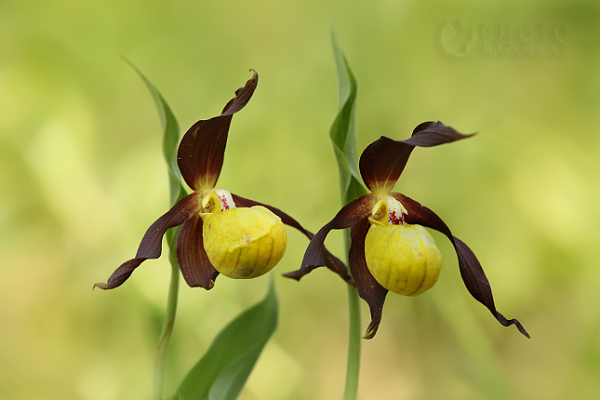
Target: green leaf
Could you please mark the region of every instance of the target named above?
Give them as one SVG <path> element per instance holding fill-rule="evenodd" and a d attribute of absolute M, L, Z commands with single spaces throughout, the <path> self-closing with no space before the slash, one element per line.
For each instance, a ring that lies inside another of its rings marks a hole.
<path fill-rule="evenodd" d="M 163 156 L 167 164 L 170 193 L 170 202 L 172 206 L 187 195 L 177 162 L 177 153 L 180 135 L 177 121 L 167 102 L 159 91 L 137 67 L 125 59 L 128 64 L 135 70 L 145 83 L 151 94 L 157 108 L 163 132 Z M 165 352 L 169 344 L 175 320 L 177 306 L 179 282 L 179 269 L 176 251 L 178 234 L 180 227 L 167 230 L 166 238 L 169 249 L 169 259 L 171 266 L 171 276 L 165 317 L 158 344 L 154 375 L 153 399 L 162 399 Z"/>
<path fill-rule="evenodd" d="M 357 92 L 357 85 L 356 80 L 349 66 L 345 57 L 341 51 L 333 34 L 332 35 L 333 47 L 337 70 L 339 94 L 338 113 L 330 129 L 330 136 L 338 164 L 340 177 L 342 201 L 345 204 L 367 193 L 357 168 L 357 159 L 354 118 Z"/>
<path fill-rule="evenodd" d="M 338 46 L 335 36 L 332 31 L 332 41 L 338 78 L 339 97 L 338 106 L 338 113 L 330 129 L 330 138 L 332 142 L 338 165 L 340 179 L 342 204 L 344 205 L 367 193 L 357 168 L 357 159 L 354 118 L 357 93 L 357 83 L 345 57 Z M 357 397 L 360 366 L 361 338 L 361 329 L 359 296 L 356 288 L 348 286 L 349 318 L 349 331 L 348 354 L 344 395 L 344 400 L 355 400 Z M 349 229 L 344 234 L 346 254 L 348 254 L 351 242 Z"/>
<path fill-rule="evenodd" d="M 277 325 L 278 313 L 278 303 L 272 279 L 267 294 L 262 301 L 241 314 L 220 332 L 203 357 L 189 372 L 172 399 L 177 400 L 233 400 L 237 398 L 261 352 L 275 330 Z"/>
<path fill-rule="evenodd" d="M 144 74 L 133 64 L 127 60 L 125 60 L 137 73 L 142 79 L 150 92 L 156 106 L 159 116 L 163 133 L 163 156 L 167 164 L 170 193 L 170 205 L 172 206 L 187 195 L 177 162 L 177 154 L 180 138 L 180 132 L 178 123 L 170 107 L 160 92 Z M 166 235 L 168 245 L 170 250 L 169 259 L 172 265 L 177 265 L 176 250 L 176 240 L 180 227 L 168 231 Z"/>
<path fill-rule="evenodd" d="M 142 72 L 137 67 L 127 60 L 126 60 L 142 79 L 149 90 L 155 103 L 159 116 L 163 132 L 163 155 L 168 167 L 171 206 L 187 195 L 185 188 L 179 169 L 177 162 L 177 152 L 180 140 L 180 133 L 178 123 L 172 111 L 162 95 L 158 90 Z"/>

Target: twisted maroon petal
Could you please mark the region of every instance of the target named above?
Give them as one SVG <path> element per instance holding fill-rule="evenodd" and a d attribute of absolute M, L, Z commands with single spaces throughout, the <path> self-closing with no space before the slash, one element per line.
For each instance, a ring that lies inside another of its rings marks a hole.
<path fill-rule="evenodd" d="M 430 147 L 467 138 L 473 135 L 464 135 L 438 121 L 439 122 L 425 122 L 415 128 L 410 139 L 399 141 L 393 140 L 384 136 L 369 145 L 363 152 L 360 158 L 359 165 L 361 175 L 367 187 L 372 191 L 381 191 L 390 192 L 404 169 L 412 151 L 416 146 L 425 147 Z"/>
<path fill-rule="evenodd" d="M 475 255 L 465 243 L 453 236 L 447 225 L 433 211 L 408 197 L 398 193 L 392 193 L 392 196 L 402 203 L 408 212 L 405 217 L 405 221 L 410 224 L 417 224 L 437 230 L 447 236 L 454 246 L 459 260 L 459 266 L 462 279 L 471 295 L 478 301 L 488 308 L 494 317 L 504 326 L 515 325 L 520 332 L 525 336 L 529 338 L 529 334 L 517 319 L 513 319 L 507 320 L 501 313 L 496 310 L 494 301 L 490 285 L 481 265 Z"/>
<path fill-rule="evenodd" d="M 98 283 L 93 286 L 104 290 L 116 288 L 124 283 L 138 266 L 144 261 L 148 259 L 155 259 L 160 257 L 162 250 L 162 239 L 167 230 L 180 225 L 197 214 L 199 207 L 199 197 L 197 193 L 192 193 L 184 198 L 174 205 L 171 209 L 152 224 L 143 237 L 136 255 L 133 259 L 127 261 L 117 268 L 109 278 L 107 283 Z"/>
<path fill-rule="evenodd" d="M 232 194 L 234 201 L 238 207 L 250 207 L 258 205 L 264 206 L 270 210 L 276 215 L 280 217 L 283 223 L 296 229 L 305 235 L 309 240 L 313 238 L 314 234 L 306 229 L 296 220 L 281 210 L 266 204 L 258 202 Z M 344 263 L 333 255 L 325 248 L 325 265 L 332 271 L 338 274 L 343 280 L 352 285 L 355 285 L 351 278 Z M 299 280 L 301 278 L 296 278 L 293 272 L 284 274 L 283 276 Z"/>
<path fill-rule="evenodd" d="M 332 220 L 324 226 L 315 234 L 305 252 L 300 269 L 285 274 L 285 276 L 298 280 L 318 267 L 326 265 L 326 255 L 324 242 L 329 232 L 334 229 L 344 229 L 353 226 L 370 213 L 374 203 L 375 197 L 373 194 L 366 194 L 345 205 Z"/>
<path fill-rule="evenodd" d="M 369 339 L 374 337 L 378 329 L 382 316 L 382 311 L 384 303 L 388 290 L 384 288 L 377 282 L 368 269 L 365 256 L 365 238 L 371 223 L 366 216 L 351 228 L 351 244 L 349 252 L 349 263 L 353 279 L 354 279 L 360 297 L 364 299 L 369 306 L 371 317 L 371 321 L 366 331 L 364 338 Z"/>
<path fill-rule="evenodd" d="M 257 72 L 253 70 L 253 77 L 247 81 L 244 87 L 237 90 L 235 98 L 229 101 L 220 115 L 207 120 L 201 120 L 197 122 L 186 132 L 181 141 L 178 152 L 178 165 L 185 182 L 194 190 L 214 188 L 221 171 L 229 129 L 233 115 L 245 107 L 257 87 L 258 77 Z"/>
<path fill-rule="evenodd" d="M 177 238 L 177 257 L 180 269 L 187 284 L 191 287 L 201 287 L 209 291 L 213 286 L 218 273 L 209 260 L 204 248 L 203 239 L 203 221 L 198 214 L 185 222 Z"/>

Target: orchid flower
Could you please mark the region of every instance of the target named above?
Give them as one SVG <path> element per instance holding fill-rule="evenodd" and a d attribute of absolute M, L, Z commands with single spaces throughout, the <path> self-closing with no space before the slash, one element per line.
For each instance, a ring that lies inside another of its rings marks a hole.
<path fill-rule="evenodd" d="M 300 269 L 284 275 L 299 280 L 315 268 L 325 265 L 324 241 L 330 230 L 351 228 L 351 245 L 349 251 L 349 266 L 359 294 L 370 305 L 371 321 L 364 337 L 368 339 L 374 337 L 381 321 L 383 305 L 388 291 L 407 296 L 416 296 L 430 289 L 437 281 L 441 265 L 441 255 L 432 237 L 423 227 L 432 228 L 444 234 L 452 243 L 457 253 L 461 276 L 470 294 L 487 308 L 503 326 L 515 325 L 524 336 L 530 337 L 517 319 L 508 320 L 496 309 L 489 282 L 477 258 L 466 244 L 454 236 L 442 219 L 431 210 L 405 195 L 391 191 L 405 167 L 412 151 L 416 146 L 431 147 L 467 138 L 473 135 L 464 135 L 440 122 L 425 122 L 416 127 L 410 139 L 398 141 L 383 136 L 368 146 L 361 155 L 359 163 L 360 173 L 366 186 L 372 192 L 358 198 L 344 206 L 331 221 L 321 228 L 311 241 L 305 253 Z"/>
<path fill-rule="evenodd" d="M 177 237 L 177 259 L 182 275 L 189 286 L 211 289 L 218 274 L 238 279 L 252 278 L 268 273 L 281 259 L 288 243 L 284 223 L 295 228 L 311 239 L 314 235 L 302 227 L 296 220 L 277 208 L 238 196 L 226 190 L 215 188 L 222 167 L 228 134 L 233 115 L 245 107 L 257 87 L 258 75 L 253 69 L 253 76 L 244 86 L 235 92 L 235 97 L 227 103 L 221 114 L 210 119 L 197 121 L 183 137 L 178 148 L 177 163 L 183 179 L 193 191 L 174 205 L 170 210 L 153 223 L 144 235 L 135 257 L 119 266 L 105 283 L 98 283 L 94 286 L 103 289 L 112 289 L 122 285 L 143 261 L 160 257 L 162 249 L 162 239 L 168 229 L 183 225 Z M 326 265 L 349 283 L 353 284 L 345 265 L 325 250 Z"/>

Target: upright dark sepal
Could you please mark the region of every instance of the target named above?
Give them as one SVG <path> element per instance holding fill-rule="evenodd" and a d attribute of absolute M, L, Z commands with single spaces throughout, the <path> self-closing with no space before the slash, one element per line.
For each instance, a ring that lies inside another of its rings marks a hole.
<path fill-rule="evenodd" d="M 513 319 L 507 320 L 501 313 L 496 310 L 491 288 L 488 280 L 478 260 L 472 251 L 464 242 L 453 236 L 447 225 L 433 211 L 408 197 L 398 193 L 391 194 L 407 209 L 408 213 L 405 217 L 405 221 L 410 224 L 417 224 L 437 230 L 447 236 L 454 246 L 459 260 L 459 266 L 462 279 L 471 295 L 478 301 L 488 308 L 494 317 L 504 326 L 515 325 L 520 332 L 526 337 L 530 337 L 526 330 L 517 319 Z"/>
<path fill-rule="evenodd" d="M 387 193 L 391 192 L 395 184 L 405 167 L 409 157 L 414 147 L 398 141 L 383 136 L 369 145 L 362 153 L 359 162 L 359 167 L 362 178 L 368 188 L 373 192 L 383 191 Z"/>
<path fill-rule="evenodd" d="M 245 86 L 237 90 L 235 98 L 229 101 L 223 110 L 222 114 L 207 120 L 201 120 L 197 122 L 186 132 L 181 141 L 178 152 L 178 164 L 182 177 L 193 190 L 209 189 L 214 188 L 221 171 L 228 134 L 233 114 L 245 107 L 257 87 L 258 77 L 257 72 L 253 70 L 253 77 L 247 81 Z"/>
<path fill-rule="evenodd" d="M 384 136 L 369 145 L 363 152 L 360 158 L 359 165 L 361 175 L 368 188 L 373 192 L 382 191 L 387 193 L 391 192 L 396 182 L 405 168 L 412 150 L 417 146 L 424 147 L 429 147 L 452 142 L 470 137 L 472 134 L 464 135 L 438 121 L 439 122 L 426 122 L 419 125 L 414 129 L 411 138 L 400 141 L 393 140 Z"/>
<path fill-rule="evenodd" d="M 109 289 L 113 289 L 123 284 L 140 264 L 147 259 L 156 259 L 160 257 L 162 250 L 162 239 L 168 229 L 181 225 L 187 220 L 191 218 L 197 213 L 199 206 L 199 197 L 197 193 L 192 193 L 177 203 L 166 213 L 151 225 L 146 232 L 141 242 L 136 255 L 133 259 L 127 261 L 117 268 L 109 278 L 107 283 L 97 283 L 93 286 L 104 290 Z"/>

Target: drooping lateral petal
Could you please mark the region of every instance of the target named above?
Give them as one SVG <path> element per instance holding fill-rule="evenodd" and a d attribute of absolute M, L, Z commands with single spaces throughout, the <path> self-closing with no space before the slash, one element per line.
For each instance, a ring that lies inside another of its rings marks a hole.
<path fill-rule="evenodd" d="M 343 207 L 333 219 L 319 230 L 311 240 L 304 255 L 300 269 L 285 274 L 286 277 L 292 278 L 298 280 L 318 267 L 326 265 L 325 258 L 325 249 L 324 242 L 329 232 L 334 229 L 344 229 L 353 226 L 363 218 L 370 214 L 372 208 L 375 200 L 375 196 L 369 193 L 354 200 Z"/>
<path fill-rule="evenodd" d="M 281 210 L 266 204 L 258 202 L 232 194 L 235 204 L 239 207 L 250 207 L 259 205 L 267 208 L 270 210 L 281 219 L 283 223 L 296 229 L 305 235 L 309 240 L 313 238 L 314 234 L 306 229 L 296 220 Z M 344 263 L 333 255 L 327 250 L 325 248 L 325 265 L 331 270 L 336 273 L 349 284 L 354 284 L 350 276 Z M 283 274 L 283 276 L 294 278 L 294 276 L 288 276 L 288 274 Z"/>
<path fill-rule="evenodd" d="M 178 152 L 178 165 L 184 180 L 193 190 L 208 189 L 214 188 L 222 167 L 228 133 L 233 114 L 241 110 L 249 101 L 257 86 L 258 78 L 257 72 L 253 70 L 253 77 L 247 81 L 245 86 L 235 91 L 236 96 L 228 102 L 220 115 L 207 120 L 201 120 L 197 122 L 186 132 L 181 141 Z"/>
<path fill-rule="evenodd" d="M 431 210 L 412 199 L 399 193 L 393 193 L 392 196 L 402 203 L 408 212 L 405 218 L 405 222 L 412 224 L 417 224 L 437 230 L 447 236 L 454 246 L 459 260 L 459 266 L 462 278 L 465 285 L 472 296 L 486 307 L 503 326 L 515 325 L 520 332 L 525 336 L 529 338 L 529 334 L 517 319 L 513 319 L 507 320 L 501 313 L 496 310 L 494 301 L 490 285 L 481 265 L 476 257 L 469 247 L 459 239 L 453 236 L 447 225 Z"/>
<path fill-rule="evenodd" d="M 133 259 L 127 261 L 117 268 L 109 278 L 107 283 L 98 283 L 93 286 L 104 290 L 116 288 L 124 283 L 138 266 L 145 260 L 159 258 L 162 252 L 162 239 L 168 229 L 181 225 L 187 220 L 197 214 L 200 204 L 198 193 L 192 193 L 181 200 L 177 203 L 166 213 L 151 225 L 146 232 L 141 242 L 136 255 Z"/>
<path fill-rule="evenodd" d="M 382 191 L 389 193 L 400 176 L 406 165 L 412 151 L 416 146 L 425 147 L 430 147 L 467 138 L 473 135 L 464 135 L 438 121 L 439 122 L 426 122 L 421 124 L 414 129 L 411 138 L 400 141 L 393 140 L 384 136 L 369 145 L 363 152 L 360 158 L 359 165 L 361 175 L 367 187 L 374 192 Z"/>
<path fill-rule="evenodd" d="M 191 287 L 201 287 L 209 291 L 214 286 L 214 282 L 219 273 L 218 273 L 209 260 L 204 248 L 203 237 L 203 221 L 198 214 L 196 216 L 186 221 L 183 225 L 177 238 L 177 257 L 180 269 L 186 283 Z"/>
<path fill-rule="evenodd" d="M 382 311 L 384 303 L 388 290 L 384 288 L 377 282 L 368 269 L 365 256 L 365 238 L 370 226 L 368 217 L 362 219 L 351 228 L 351 245 L 349 251 L 349 266 L 359 294 L 367 303 L 369 307 L 371 315 L 371 321 L 366 331 L 364 338 L 369 339 L 374 337 L 378 329 L 382 316 Z"/>

